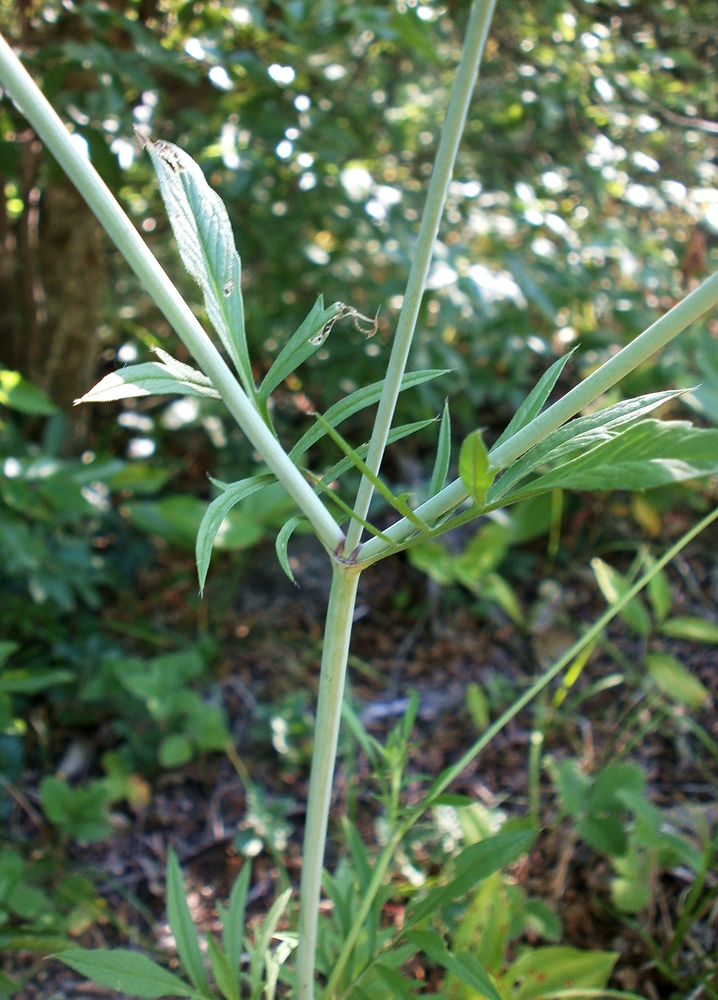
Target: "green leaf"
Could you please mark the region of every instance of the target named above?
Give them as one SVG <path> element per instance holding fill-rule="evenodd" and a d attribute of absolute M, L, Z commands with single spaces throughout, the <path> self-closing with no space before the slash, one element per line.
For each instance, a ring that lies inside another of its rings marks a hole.
<path fill-rule="evenodd" d="M 207 503 L 190 494 L 177 494 L 164 497 L 159 501 L 139 500 L 130 500 L 122 507 L 130 521 L 136 528 L 149 534 L 158 535 L 173 544 L 191 550 L 195 544 L 195 539 L 207 510 Z"/>
<path fill-rule="evenodd" d="M 387 437 L 387 446 L 436 423 L 435 419 L 431 418 L 402 425 L 391 429 Z M 348 470 L 356 466 L 351 458 L 345 457 L 330 468 L 322 475 L 321 480 L 323 484 L 330 484 L 341 477 Z M 364 461 L 368 452 L 368 447 L 366 443 L 354 449 L 355 454 Z M 315 487 L 318 492 L 320 487 Z"/>
<path fill-rule="evenodd" d="M 718 644 L 718 625 L 703 618 L 688 616 L 676 616 L 663 622 L 660 629 L 661 634 L 674 638 L 687 640 L 695 642 L 702 642 L 712 644 Z"/>
<path fill-rule="evenodd" d="M 250 957 L 250 989 L 253 995 L 262 982 L 262 974 L 266 964 L 266 957 L 277 926 L 288 904 L 292 891 L 291 886 L 275 901 L 265 919 L 260 932 L 256 936 Z"/>
<path fill-rule="evenodd" d="M 19 668 L 10 670 L 4 670 L 0 675 L 0 692 L 19 694 L 33 694 L 59 684 L 67 684 L 76 680 L 76 675 L 71 671 L 60 669 L 43 669 L 37 670 L 29 668 Z"/>
<path fill-rule="evenodd" d="M 217 537 L 231 509 L 242 500 L 263 488 L 274 481 L 274 475 L 264 474 L 223 486 L 223 492 L 209 504 L 198 528 L 195 548 L 197 568 L 201 592 L 203 592 L 213 548 L 216 544 Z"/>
<path fill-rule="evenodd" d="M 379 400 L 384 384 L 383 380 L 357 390 L 331 406 L 323 415 L 324 421 L 334 428 L 344 420 Z M 302 436 L 289 453 L 289 457 L 295 461 L 326 434 L 325 428 L 320 424 L 316 424 Z M 403 376 L 401 383 L 401 391 L 417 386 L 448 373 L 448 370 L 426 370 L 408 373 Z"/>
<path fill-rule="evenodd" d="M 528 899 L 524 905 L 525 921 L 526 927 L 535 935 L 549 941 L 559 941 L 562 936 L 562 923 L 552 908 L 540 899 Z"/>
<path fill-rule="evenodd" d="M 57 413 L 58 409 L 43 390 L 24 379 L 18 372 L 0 368 L 0 404 L 14 410 L 31 415 L 38 415 L 48 416 Z"/>
<path fill-rule="evenodd" d="M 502 867 L 512 862 L 524 854 L 537 834 L 534 829 L 508 832 L 481 841 L 468 847 L 458 855 L 454 862 L 456 877 L 448 885 L 432 889 L 423 900 L 409 908 L 405 921 L 405 927 L 413 926 L 445 904 L 453 901 L 472 889 L 476 883 L 488 877 Z"/>
<path fill-rule="evenodd" d="M 511 494 L 512 499 L 556 488 L 587 490 L 642 490 L 718 473 L 718 430 L 694 428 L 688 421 L 663 421 L 648 418 L 616 432 L 606 431 L 606 439 L 566 462 Z"/>
<path fill-rule="evenodd" d="M 574 349 L 560 358 L 547 370 L 522 403 L 507 427 L 492 447 L 496 448 L 513 436 L 536 417 L 541 411 L 564 367 L 574 353 Z"/>
<path fill-rule="evenodd" d="M 140 998 L 183 997 L 192 997 L 194 992 L 190 986 L 140 953 L 119 949 L 113 950 L 97 949 L 89 950 L 77 949 L 57 953 L 54 957 L 58 959 L 97 984 Z"/>
<path fill-rule="evenodd" d="M 76 404 L 90 402 L 103 402 L 135 397 L 171 395 L 196 396 L 214 398 L 220 398 L 220 394 L 212 385 L 211 380 L 200 372 L 178 361 L 156 347 L 155 352 L 162 357 L 162 362 L 151 362 L 125 367 L 107 375 L 84 395 L 75 401 Z"/>
<path fill-rule="evenodd" d="M 360 472 L 369 479 L 376 490 L 395 510 L 421 530 L 425 530 L 428 526 L 418 518 L 407 504 L 406 500 L 409 494 L 403 494 L 396 497 L 371 470 L 357 453 L 331 425 L 326 420 L 322 415 L 317 413 L 315 416 L 319 424 L 323 426 L 324 430 L 340 448 Z"/>
<path fill-rule="evenodd" d="M 451 450 L 451 427 L 449 407 L 447 399 L 442 413 L 437 451 L 429 487 L 429 497 L 436 495 L 444 486 L 448 472 Z"/>
<path fill-rule="evenodd" d="M 288 552 L 288 543 L 294 531 L 300 523 L 307 520 L 301 515 L 297 515 L 289 519 L 282 527 L 276 536 L 275 547 L 278 559 L 281 567 L 291 582 L 298 586 L 289 563 Z"/>
<path fill-rule="evenodd" d="M 605 987 L 612 970 L 618 958 L 618 952 L 584 951 L 567 947 L 556 946 L 540 949 L 531 949 L 512 965 L 503 980 L 511 991 L 512 1000 L 531 1000 L 564 989 L 590 988 L 599 989 Z"/>
<path fill-rule="evenodd" d="M 657 407 L 681 394 L 681 389 L 650 394 L 617 403 L 587 416 L 574 419 L 559 427 L 512 465 L 488 491 L 487 500 L 491 503 L 507 495 L 514 485 L 542 465 L 558 463 L 576 455 L 581 455 L 601 442 L 610 439 L 623 427 L 635 423 Z"/>
<path fill-rule="evenodd" d="M 58 826 L 65 834 L 82 842 L 89 842 L 105 839 L 111 832 L 106 813 L 109 797 L 109 793 L 103 781 L 93 781 L 84 787 L 74 788 L 61 779 L 47 775 L 40 783 L 40 796 L 43 809 L 49 820 Z"/>
<path fill-rule="evenodd" d="M 619 572 L 599 558 L 593 558 L 591 562 L 591 567 L 603 596 L 610 605 L 617 603 L 620 599 L 630 588 L 630 584 Z M 629 627 L 640 636 L 648 636 L 653 628 L 650 616 L 640 596 L 636 595 L 624 607 L 619 614 Z"/>
<path fill-rule="evenodd" d="M 614 857 L 622 857 L 628 849 L 628 840 L 622 822 L 616 816 L 606 816 L 598 817 L 589 815 L 581 818 L 576 825 L 576 832 L 583 838 L 595 849 Z"/>
<path fill-rule="evenodd" d="M 672 700 L 689 708 L 697 709 L 707 706 L 710 702 L 710 693 L 702 683 L 696 678 L 674 657 L 667 653 L 660 652 L 646 654 L 645 663 L 649 674 L 654 682 L 661 691 Z"/>
<path fill-rule="evenodd" d="M 217 986 L 226 1000 L 240 1000 L 240 988 L 238 972 L 233 972 L 227 958 L 210 934 L 205 933 L 213 976 Z"/>
<path fill-rule="evenodd" d="M 160 745 L 158 753 L 158 759 L 161 766 L 165 768 L 173 768 L 182 766 L 192 760 L 194 753 L 193 744 L 184 734 L 176 733 L 168 736 L 163 739 Z"/>
<path fill-rule="evenodd" d="M 236 368 L 246 393 L 254 398 L 256 394 L 246 340 L 241 285 L 241 263 L 236 250 L 229 216 L 222 200 L 208 184 L 198 164 L 180 148 L 163 140 L 152 142 L 137 134 L 141 144 L 147 148 L 159 180 L 160 190 L 183 263 L 203 292 L 206 312 Z"/>
<path fill-rule="evenodd" d="M 667 575 L 663 570 L 659 570 L 650 578 L 646 589 L 654 617 L 659 624 L 665 619 L 671 608 L 673 600 L 670 582 Z M 650 569 L 654 562 L 651 557 L 646 563 L 646 569 Z"/>
<path fill-rule="evenodd" d="M 407 932 L 404 937 L 423 952 L 431 960 L 454 975 L 475 990 L 482 996 L 487 997 L 491 1000 L 501 1000 L 499 993 L 489 976 L 473 956 L 465 952 L 460 955 L 455 956 L 447 949 L 439 935 L 433 932 L 412 930 Z"/>
<path fill-rule="evenodd" d="M 329 324 L 339 315 L 343 304 L 337 302 L 325 309 L 323 296 L 319 295 L 310 313 L 290 339 L 272 364 L 260 387 L 258 394 L 260 399 L 266 400 L 279 384 L 319 348 L 326 338 Z"/>
<path fill-rule="evenodd" d="M 566 759 L 557 767 L 555 778 L 563 810 L 568 814 L 575 817 L 579 816 L 588 808 L 589 781 L 578 768 L 576 761 L 571 759 Z"/>
<path fill-rule="evenodd" d="M 376 973 L 390 989 L 393 997 L 400 997 L 406 1000 L 415 1000 L 416 995 L 412 990 L 406 978 L 400 973 L 379 962 L 374 965 L 374 970 Z"/>
<path fill-rule="evenodd" d="M 625 806 L 617 793 L 626 791 L 641 795 L 645 792 L 646 779 L 643 770 L 635 764 L 618 764 L 603 768 L 597 776 L 590 791 L 588 807 L 591 812 L 624 812 Z"/>
<path fill-rule="evenodd" d="M 170 848 L 168 852 L 166 873 L 167 883 L 167 908 L 168 920 L 177 948 L 179 958 L 192 983 L 200 990 L 208 990 L 208 981 L 197 933 L 185 895 L 183 878 L 180 866 L 174 850 Z"/>
<path fill-rule="evenodd" d="M 239 972 L 244 931 L 244 923 L 246 903 L 251 875 L 251 865 L 250 861 L 245 861 L 242 870 L 235 880 L 230 896 L 228 909 L 220 911 L 222 926 L 222 937 L 225 954 L 234 975 L 239 976 Z"/>
<path fill-rule="evenodd" d="M 503 966 L 511 929 L 511 905 L 509 901 L 506 886 L 501 874 L 497 872 L 484 881 L 462 915 L 461 922 L 452 939 L 455 951 L 471 951 L 485 970 L 491 974 L 497 974 Z"/>
<path fill-rule="evenodd" d="M 16 642 L 8 640 L 0 640 L 0 666 L 2 666 L 8 658 L 9 658 L 20 648 L 20 644 Z"/>
<path fill-rule="evenodd" d="M 480 506 L 484 506 L 487 491 L 496 474 L 496 470 L 490 468 L 488 452 L 484 443 L 481 430 L 476 430 L 465 439 L 461 447 L 459 459 L 459 474 L 462 482 L 471 496 Z"/>

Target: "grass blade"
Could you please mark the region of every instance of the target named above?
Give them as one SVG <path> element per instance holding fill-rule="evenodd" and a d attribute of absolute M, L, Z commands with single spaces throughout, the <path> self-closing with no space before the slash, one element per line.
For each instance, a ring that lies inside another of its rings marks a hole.
<path fill-rule="evenodd" d="M 167 859 L 167 907 L 168 919 L 180 960 L 191 981 L 198 990 L 209 990 L 208 980 L 199 944 L 198 934 L 191 915 L 185 894 L 182 872 L 175 851 L 170 847 Z"/>

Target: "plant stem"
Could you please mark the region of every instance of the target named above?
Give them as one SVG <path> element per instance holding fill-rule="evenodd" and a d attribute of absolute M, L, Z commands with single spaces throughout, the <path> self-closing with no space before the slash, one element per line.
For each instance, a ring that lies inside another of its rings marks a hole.
<path fill-rule="evenodd" d="M 508 723 L 559 674 L 569 665 L 584 648 L 595 640 L 611 621 L 648 583 L 652 577 L 677 556 L 684 547 L 718 518 L 718 507 L 687 532 L 635 583 L 595 623 L 496 720 L 468 750 L 435 781 L 422 801 L 393 833 L 374 867 L 371 880 L 328 982 L 324 1000 L 335 1000 L 337 986 L 358 939 L 371 908 L 381 887 L 395 851 L 406 834 L 432 804 Z"/>
<path fill-rule="evenodd" d="M 523 454 L 613 386 L 657 351 L 667 344 L 704 313 L 718 304 L 718 272 L 703 283 L 618 353 L 504 443 L 490 452 L 491 466 L 500 469 L 507 468 Z M 468 494 L 461 480 L 456 480 L 414 511 L 415 515 L 430 524 L 439 517 L 455 508 L 468 498 Z M 372 539 L 362 546 L 359 565 L 375 561 L 390 548 L 381 539 Z M 417 529 L 407 518 L 403 518 L 384 531 L 393 543 L 399 543 L 410 537 Z"/>
<path fill-rule="evenodd" d="M 327 509 L 288 457 L 244 392 L 216 347 L 142 239 L 130 220 L 89 161 L 73 143 L 64 124 L 15 55 L 5 39 L 0 34 L 0 82 L 16 101 L 32 126 L 70 178 L 154 301 L 220 393 L 227 408 L 278 480 L 282 483 L 309 521 L 327 550 L 333 553 L 343 541 L 343 534 Z"/>
<path fill-rule="evenodd" d="M 374 475 L 378 473 L 386 445 L 416 325 L 437 235 L 465 121 L 476 80 L 496 0 L 474 0 L 468 24 L 464 43 L 443 126 L 406 289 L 367 455 L 366 464 Z M 368 477 L 362 477 L 354 508 L 359 518 L 366 519 L 374 488 Z M 352 521 L 348 529 L 345 554 L 353 552 L 361 538 L 362 527 L 360 521 Z"/>
<path fill-rule="evenodd" d="M 297 958 L 296 1000 L 314 1000 L 315 959 L 321 880 L 345 678 L 359 573 L 355 568 L 333 562 L 333 574 L 325 628 L 315 728 L 301 876 Z"/>

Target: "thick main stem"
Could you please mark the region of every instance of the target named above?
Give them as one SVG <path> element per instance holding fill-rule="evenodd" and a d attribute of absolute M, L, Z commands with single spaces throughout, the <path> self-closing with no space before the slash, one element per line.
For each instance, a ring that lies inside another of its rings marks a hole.
<path fill-rule="evenodd" d="M 119 204 L 87 158 L 74 145 L 64 124 L 15 55 L 5 39 L 0 34 L 0 82 L 18 103 L 23 113 L 72 181 L 152 298 L 218 390 L 227 408 L 271 470 L 285 487 L 312 525 L 321 541 L 329 551 L 335 551 L 343 541 L 343 534 L 324 505 L 284 451 L 244 392 L 219 352 L 167 275 L 152 254 Z"/>
<path fill-rule="evenodd" d="M 315 957 L 321 881 L 332 787 L 347 663 L 359 574 L 356 568 L 334 562 L 332 581 L 324 636 L 306 823 L 303 849 L 298 936 L 296 1000 L 314 1000 Z"/>
<path fill-rule="evenodd" d="M 398 322 L 384 384 L 365 464 L 374 474 L 378 473 L 386 445 L 417 321 L 438 231 L 463 129 L 494 9 L 496 0 L 474 0 L 462 52 L 446 114 L 402 307 Z M 362 531 L 361 520 L 366 519 L 374 487 L 367 477 L 362 477 L 354 508 L 359 520 L 353 520 L 348 528 L 345 554 L 352 553 L 359 543 Z"/>

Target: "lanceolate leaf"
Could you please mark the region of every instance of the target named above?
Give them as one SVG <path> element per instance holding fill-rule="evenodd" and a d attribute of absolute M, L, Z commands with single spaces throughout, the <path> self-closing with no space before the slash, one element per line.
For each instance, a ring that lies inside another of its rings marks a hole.
<path fill-rule="evenodd" d="M 99 985 L 140 998 L 191 997 L 196 993 L 188 984 L 139 953 L 121 949 L 113 950 L 99 949 L 87 950 L 77 949 L 62 952 L 54 956 L 76 971 Z"/>
<path fill-rule="evenodd" d="M 238 971 L 232 970 L 226 956 L 208 932 L 206 938 L 213 977 L 225 1000 L 240 1000 L 240 988 Z"/>
<path fill-rule="evenodd" d="M 498 447 L 538 416 L 568 360 L 573 356 L 573 350 L 556 361 L 544 374 L 517 410 L 509 424 L 493 446 Z"/>
<path fill-rule="evenodd" d="M 536 830 L 523 830 L 500 834 L 482 841 L 465 849 L 455 860 L 456 878 L 449 884 L 431 890 L 423 900 L 409 910 L 405 919 L 405 926 L 412 926 L 442 906 L 453 901 L 472 889 L 477 882 L 488 877 L 500 868 L 514 861 L 526 851 L 536 834 Z"/>
<path fill-rule="evenodd" d="M 461 448 L 459 460 L 459 475 L 466 489 L 477 504 L 484 505 L 487 491 L 497 471 L 490 469 L 489 456 L 480 430 L 475 430 L 464 441 Z"/>
<path fill-rule="evenodd" d="M 162 362 L 150 362 L 123 368 L 106 376 L 75 403 L 111 401 L 127 398 L 154 395 L 184 395 L 220 398 L 218 391 L 213 387 L 209 378 L 202 373 L 180 362 L 158 349 L 157 353 L 162 357 Z"/>
<path fill-rule="evenodd" d="M 225 953 L 230 967 L 238 976 L 244 932 L 244 922 L 246 903 L 251 875 L 251 863 L 246 860 L 241 872 L 236 879 L 231 892 L 227 911 L 219 910 L 222 922 L 222 939 Z"/>
<path fill-rule="evenodd" d="M 339 313 L 341 308 L 341 303 L 336 303 L 325 309 L 323 297 L 320 295 L 310 313 L 290 339 L 272 364 L 259 389 L 259 398 L 266 399 L 283 380 L 294 371 L 321 346 L 325 339 L 324 330 Z"/>
<path fill-rule="evenodd" d="M 426 931 L 409 931 L 405 936 L 407 940 L 418 948 L 432 961 L 453 974 L 479 994 L 492 1000 L 501 1000 L 499 993 L 488 975 L 476 960 L 467 953 L 457 956 L 451 954 L 437 933 Z"/>
<path fill-rule="evenodd" d="M 307 519 L 300 515 L 290 518 L 282 527 L 278 533 L 275 544 L 276 553 L 281 567 L 289 579 L 296 585 L 296 580 L 289 563 L 288 554 L 288 543 L 291 536 L 298 525 Z"/>
<path fill-rule="evenodd" d="M 603 441 L 608 440 L 628 424 L 637 422 L 659 406 L 681 394 L 682 389 L 651 394 L 620 402 L 590 415 L 573 420 L 558 428 L 511 466 L 487 491 L 487 502 L 492 503 L 507 494 L 516 483 L 541 466 L 568 460 L 587 451 Z"/>
<path fill-rule="evenodd" d="M 387 444 L 392 444 L 435 423 L 435 419 L 427 419 L 396 427 L 391 430 L 387 438 Z M 322 482 L 328 484 L 338 479 L 346 472 L 355 466 L 351 458 L 346 457 L 327 470 L 322 477 Z M 368 444 L 364 444 L 353 450 L 364 461 L 368 451 Z"/>
<path fill-rule="evenodd" d="M 451 448 L 451 426 L 448 399 L 445 404 L 441 419 L 437 452 L 429 487 L 429 497 L 436 495 L 444 486 L 449 467 Z"/>
<path fill-rule="evenodd" d="M 384 384 L 383 380 L 355 391 L 329 408 L 323 415 L 323 420 L 333 428 L 349 417 L 379 400 Z M 317 423 L 304 434 L 290 452 L 290 458 L 296 460 L 327 433 L 323 425 Z M 403 391 L 448 373 L 448 370 L 424 370 L 405 374 L 402 379 L 401 390 Z"/>
<path fill-rule="evenodd" d="M 198 935 L 186 899 L 182 874 L 175 852 L 170 848 L 167 860 L 167 911 L 169 924 L 174 937 L 179 957 L 183 967 L 192 982 L 198 990 L 208 990 L 208 981 L 203 958 L 199 945 Z"/>
<path fill-rule="evenodd" d="M 273 482 L 275 477 L 269 473 L 222 486 L 223 490 L 222 494 L 210 503 L 200 525 L 196 542 L 196 560 L 200 589 L 203 591 L 215 538 L 225 518 L 233 507 L 243 499 Z"/>
<path fill-rule="evenodd" d="M 610 435 L 607 439 L 511 494 L 511 500 L 558 487 L 583 490 L 606 489 L 639 490 L 718 473 L 718 430 L 696 428 L 686 421 L 660 421 L 648 418 Z"/>
<path fill-rule="evenodd" d="M 183 263 L 202 290 L 207 314 L 237 370 L 246 392 L 251 396 L 256 395 L 246 341 L 241 286 L 241 264 L 235 246 L 230 220 L 222 200 L 209 186 L 198 164 L 180 148 L 162 139 L 154 142 L 141 138 L 149 153 L 159 180 L 160 189 Z"/>

